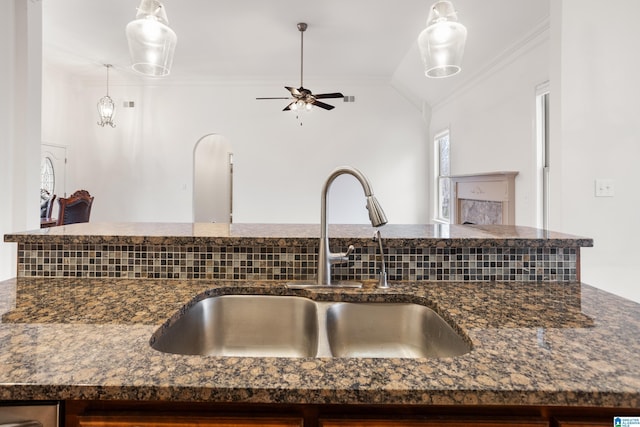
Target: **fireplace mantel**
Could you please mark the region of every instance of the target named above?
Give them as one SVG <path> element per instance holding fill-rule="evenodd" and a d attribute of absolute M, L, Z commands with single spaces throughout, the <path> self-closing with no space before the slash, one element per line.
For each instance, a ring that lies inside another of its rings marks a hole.
<path fill-rule="evenodd" d="M 515 176 L 519 173 L 514 171 L 495 172 L 450 176 L 451 182 L 451 222 L 455 224 L 471 223 L 476 224 L 492 224 L 515 225 Z"/>

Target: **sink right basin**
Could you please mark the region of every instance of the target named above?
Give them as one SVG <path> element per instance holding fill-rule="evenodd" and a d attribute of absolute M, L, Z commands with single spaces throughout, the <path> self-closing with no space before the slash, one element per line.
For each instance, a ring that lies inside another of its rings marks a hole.
<path fill-rule="evenodd" d="M 465 354 L 471 350 L 471 346 L 441 317 L 428 307 L 410 303 L 336 303 L 328 307 L 326 315 L 326 332 L 331 352 L 334 357 L 357 357 L 426 358 L 449 357 Z"/>

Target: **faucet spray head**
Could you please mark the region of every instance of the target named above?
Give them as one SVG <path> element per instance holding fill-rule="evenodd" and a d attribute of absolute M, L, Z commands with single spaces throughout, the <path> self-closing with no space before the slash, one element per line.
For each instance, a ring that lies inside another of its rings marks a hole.
<path fill-rule="evenodd" d="M 384 225 L 388 222 L 385 214 L 381 206 L 377 200 L 372 194 L 367 197 L 367 207 L 370 219 L 372 226 L 377 227 Z"/>

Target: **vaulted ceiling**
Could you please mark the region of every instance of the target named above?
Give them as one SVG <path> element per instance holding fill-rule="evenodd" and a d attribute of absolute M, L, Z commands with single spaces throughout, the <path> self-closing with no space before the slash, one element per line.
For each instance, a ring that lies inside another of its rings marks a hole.
<path fill-rule="evenodd" d="M 170 24 L 179 37 L 171 75 L 165 79 L 177 80 L 246 81 L 273 82 L 279 85 L 298 85 L 300 77 L 300 36 L 295 24 L 306 21 L 304 67 L 305 82 L 315 80 L 355 80 L 389 82 L 397 80 L 415 92 L 419 98 L 431 103 L 436 102 L 494 60 L 499 55 L 547 21 L 549 13 L 549 0 L 453 0 L 461 21 L 468 28 L 468 38 L 463 65 L 463 72 L 453 78 L 432 80 L 424 77 L 416 44 L 417 35 L 424 29 L 431 1 L 416 0 L 163 0 Z M 125 27 L 135 16 L 139 0 L 43 0 L 43 58 L 79 78 L 96 79 L 104 76 L 103 63 L 114 64 L 113 78 L 145 80 L 130 69 Z"/>

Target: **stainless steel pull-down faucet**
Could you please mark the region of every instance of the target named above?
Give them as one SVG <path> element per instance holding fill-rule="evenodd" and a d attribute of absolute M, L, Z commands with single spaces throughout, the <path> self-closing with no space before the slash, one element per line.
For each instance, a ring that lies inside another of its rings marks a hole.
<path fill-rule="evenodd" d="M 333 284 L 331 278 L 331 265 L 348 262 L 349 256 L 354 249 L 352 245 L 349 246 L 346 252 L 331 252 L 329 245 L 327 214 L 327 198 L 330 187 L 334 180 L 339 176 L 345 174 L 349 174 L 355 177 L 361 183 L 366 199 L 366 205 L 371 223 L 375 227 L 379 227 L 387 223 L 387 219 L 379 203 L 373 194 L 373 191 L 367 178 L 358 170 L 349 166 L 343 166 L 334 169 L 325 182 L 321 194 L 321 235 L 319 245 L 317 272 L 317 280 L 315 284 L 311 283 L 289 283 L 288 287 L 293 289 L 297 288 L 334 286 L 345 287 L 361 287 L 361 284 L 352 282 Z"/>
<path fill-rule="evenodd" d="M 331 276 L 331 265 L 341 263 L 347 262 L 349 254 L 353 251 L 353 246 L 350 245 L 347 252 L 331 252 L 329 245 L 327 213 L 327 202 L 328 192 L 333 181 L 339 176 L 345 174 L 349 174 L 355 177 L 359 181 L 363 188 L 367 202 L 367 207 L 371 224 L 375 227 L 379 227 L 387 223 L 387 219 L 379 203 L 373 194 L 373 191 L 367 178 L 357 169 L 348 166 L 344 166 L 336 169 L 330 174 L 325 183 L 322 190 L 321 203 L 321 230 L 320 247 L 318 257 L 318 272 L 317 285 L 324 286 L 328 286 L 332 285 Z"/>

